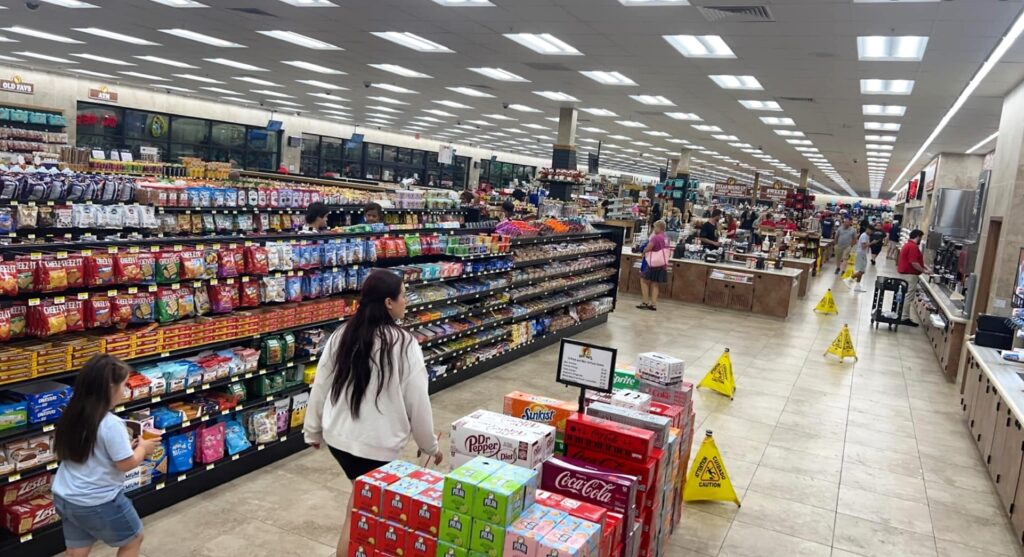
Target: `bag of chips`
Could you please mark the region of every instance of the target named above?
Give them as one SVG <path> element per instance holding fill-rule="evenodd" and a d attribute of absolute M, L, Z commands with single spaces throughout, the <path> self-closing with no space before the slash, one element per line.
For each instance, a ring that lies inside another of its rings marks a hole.
<path fill-rule="evenodd" d="M 27 316 L 28 307 L 26 302 L 14 302 L 8 309 L 11 315 L 10 320 L 11 338 L 15 339 L 24 337 L 28 335 Z"/>
<path fill-rule="evenodd" d="M 231 420 L 224 423 L 225 427 L 225 444 L 228 454 L 234 455 L 251 447 L 251 444 L 248 439 L 241 423 L 235 420 Z"/>
<path fill-rule="evenodd" d="M 219 250 L 219 264 L 217 276 L 221 278 L 232 277 L 236 277 L 240 274 L 234 254 L 232 249 L 226 248 Z"/>
<path fill-rule="evenodd" d="M 63 266 L 61 261 L 51 258 L 47 258 L 37 262 L 35 269 L 35 290 L 39 292 L 58 292 L 68 289 L 68 278 L 67 269 Z"/>
<path fill-rule="evenodd" d="M 242 280 L 240 284 L 239 293 L 239 302 L 238 307 L 257 307 L 260 303 L 260 291 L 259 282 L 256 280 Z M 246 279 L 250 277 L 243 277 Z"/>
<path fill-rule="evenodd" d="M 247 274 L 256 275 L 264 275 L 268 274 L 269 270 L 268 249 L 261 246 L 247 246 L 245 250 L 246 270 Z"/>
<path fill-rule="evenodd" d="M 179 265 L 180 257 L 177 252 L 169 251 L 162 251 L 155 256 L 156 273 L 156 282 L 160 284 L 170 284 L 178 282 L 180 279 Z"/>
<path fill-rule="evenodd" d="M 261 300 L 265 303 L 282 303 L 287 301 L 286 292 L 286 278 L 283 276 L 277 276 L 273 277 L 263 277 L 261 281 Z"/>
<path fill-rule="evenodd" d="M 12 261 L 10 262 L 0 262 L 0 295 L 5 296 L 14 296 L 18 294 L 17 265 Z"/>
<path fill-rule="evenodd" d="M 180 269 L 179 276 L 180 280 L 197 280 L 205 277 L 206 270 L 203 252 L 198 250 L 184 251 L 179 253 L 180 263 Z"/>
<path fill-rule="evenodd" d="M 85 302 L 85 324 L 87 328 L 103 328 L 113 326 L 111 301 L 107 298 L 103 296 L 94 296 Z"/>
<path fill-rule="evenodd" d="M 96 254 L 85 257 L 85 276 L 86 286 L 91 287 L 100 287 L 113 285 L 115 282 L 115 257 L 108 254 Z"/>
<path fill-rule="evenodd" d="M 0 309 L 0 342 L 6 342 L 11 340 L 11 314 L 9 309 Z"/>
<path fill-rule="evenodd" d="M 15 259 L 16 278 L 17 288 L 19 292 L 35 292 L 35 274 L 36 262 L 27 257 L 22 256 Z"/>
<path fill-rule="evenodd" d="M 84 258 L 79 255 L 71 255 L 63 259 L 57 259 L 65 270 L 67 279 L 67 284 L 68 288 L 81 288 L 86 286 L 85 279 L 85 269 Z"/>
<path fill-rule="evenodd" d="M 211 304 L 208 293 L 208 288 L 201 286 L 194 289 L 194 298 L 196 311 L 196 315 L 199 316 L 210 314 L 212 310 Z"/>
<path fill-rule="evenodd" d="M 238 285 L 221 282 L 222 283 L 208 285 L 207 290 L 212 313 L 218 314 L 229 313 L 235 309 L 236 305 L 236 298 L 238 295 Z"/>
<path fill-rule="evenodd" d="M 183 287 L 176 291 L 179 309 L 178 312 L 181 319 L 192 317 L 196 315 L 196 305 L 194 291 L 189 287 Z"/>
<path fill-rule="evenodd" d="M 64 303 L 57 304 L 50 301 L 46 301 L 37 305 L 29 307 L 28 312 L 28 332 L 33 336 L 41 338 L 45 338 L 67 332 L 66 308 Z"/>
<path fill-rule="evenodd" d="M 197 452 L 200 462 L 205 464 L 216 462 L 224 457 L 225 445 L 225 423 L 218 423 L 198 430 Z"/>
<path fill-rule="evenodd" d="M 125 253 L 118 253 L 114 259 L 114 273 L 115 283 L 124 285 L 133 284 L 138 284 L 142 282 L 143 275 L 139 260 L 139 254 Z"/>
<path fill-rule="evenodd" d="M 155 309 L 156 321 L 160 323 L 166 323 L 178 320 L 180 316 L 179 296 L 175 290 L 168 288 L 161 288 L 156 292 Z"/>
<path fill-rule="evenodd" d="M 31 229 L 36 228 L 38 217 L 38 210 L 36 206 L 20 205 L 17 208 L 17 227 L 20 229 Z"/>
<path fill-rule="evenodd" d="M 112 304 L 112 322 L 119 327 L 153 322 L 155 318 L 155 301 L 152 295 L 145 293 L 119 294 L 114 297 Z"/>
<path fill-rule="evenodd" d="M 168 456 L 168 474 L 174 474 L 184 472 L 190 470 L 194 465 L 193 456 L 195 452 L 195 431 L 174 435 L 167 439 L 167 444 L 166 453 Z"/>
<path fill-rule="evenodd" d="M 141 282 L 145 284 L 151 284 L 156 282 L 156 258 L 154 253 L 138 253 L 138 259 L 141 275 Z"/>
<path fill-rule="evenodd" d="M 303 280 L 301 276 L 286 276 L 285 291 L 286 302 L 301 302 L 303 298 L 302 293 Z"/>

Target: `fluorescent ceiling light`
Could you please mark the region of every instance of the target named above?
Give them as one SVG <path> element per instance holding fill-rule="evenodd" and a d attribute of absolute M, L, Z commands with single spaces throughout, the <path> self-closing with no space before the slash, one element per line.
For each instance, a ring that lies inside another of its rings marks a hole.
<path fill-rule="evenodd" d="M 343 110 L 350 110 L 346 106 L 328 102 L 317 102 L 316 104 L 320 106 L 324 106 L 332 109 Z"/>
<path fill-rule="evenodd" d="M 399 86 L 391 84 L 383 83 L 372 83 L 371 87 L 379 88 L 387 91 L 395 93 L 412 94 L 418 94 L 418 92 L 416 91 Z"/>
<path fill-rule="evenodd" d="M 181 92 L 186 92 L 190 93 L 195 91 L 193 90 L 176 86 L 155 84 L 152 84 L 151 87 L 160 89 L 176 91 Z"/>
<path fill-rule="evenodd" d="M 371 32 L 371 34 L 378 37 L 420 52 L 431 53 L 453 53 L 454 51 L 440 44 L 410 32 L 404 32 L 390 31 L 388 32 Z"/>
<path fill-rule="evenodd" d="M 444 111 L 437 109 L 425 109 L 422 111 L 429 114 L 433 114 L 438 116 L 447 117 L 456 117 L 457 115 Z M 486 115 L 489 117 L 493 117 L 493 115 Z M 510 117 L 506 119 L 511 119 Z"/>
<path fill-rule="evenodd" d="M 177 28 L 171 28 L 169 29 L 160 29 L 161 32 L 181 38 L 198 42 L 216 47 L 227 48 L 244 48 L 244 45 L 185 29 Z"/>
<path fill-rule="evenodd" d="M 737 58 L 733 52 L 720 36 L 716 35 L 664 35 L 663 38 L 672 46 L 684 56 L 690 58 L 709 58 L 722 59 Z"/>
<path fill-rule="evenodd" d="M 54 62 L 72 64 L 76 64 L 79 62 L 63 58 L 43 54 L 30 51 L 21 51 L 12 53 L 15 54 L 27 57 Z"/>
<path fill-rule="evenodd" d="M 726 141 L 738 141 L 738 137 L 734 135 L 722 134 L 716 134 L 711 136 L 717 140 Z"/>
<path fill-rule="evenodd" d="M 614 112 L 607 109 L 599 108 L 581 108 L 580 110 L 589 114 L 597 116 L 610 117 L 617 117 L 618 115 Z"/>
<path fill-rule="evenodd" d="M 530 123 L 526 123 L 528 124 L 522 124 L 523 127 L 534 129 L 544 130 L 548 129 L 550 129 L 546 127 L 541 125 Z"/>
<path fill-rule="evenodd" d="M 639 141 L 638 141 L 631 143 L 636 146 L 648 147 L 652 147 L 654 145 L 652 144 L 647 142 Z"/>
<path fill-rule="evenodd" d="M 268 96 L 276 97 L 281 98 L 294 98 L 293 95 L 286 94 L 271 90 L 250 90 L 251 92 Z"/>
<path fill-rule="evenodd" d="M 563 92 L 549 91 L 534 91 L 535 94 L 555 101 L 566 102 L 579 102 L 579 99 L 573 96 Z"/>
<path fill-rule="evenodd" d="M 891 157 L 891 153 L 886 152 L 882 151 L 869 151 L 865 154 L 870 157 Z"/>
<path fill-rule="evenodd" d="M 440 123 L 444 123 L 444 120 L 438 119 L 440 118 L 431 117 L 417 116 L 419 117 L 414 117 L 414 119 L 419 120 L 430 122 Z"/>
<path fill-rule="evenodd" d="M 495 6 L 488 0 L 432 0 L 436 3 L 448 7 L 490 7 Z"/>
<path fill-rule="evenodd" d="M 998 137 L 999 132 L 998 131 L 982 140 L 978 143 L 966 151 L 965 152 L 966 154 L 970 154 L 982 147 L 984 145 Z"/>
<path fill-rule="evenodd" d="M 748 75 L 710 75 L 709 77 L 722 88 L 726 89 L 747 90 L 763 90 L 763 87 L 755 77 Z"/>
<path fill-rule="evenodd" d="M 891 131 L 895 132 L 900 130 L 901 124 L 897 123 L 881 122 L 865 122 L 864 126 L 865 130 L 884 131 Z"/>
<path fill-rule="evenodd" d="M 282 2 L 297 7 L 336 7 L 338 6 L 329 0 L 279 0 Z"/>
<path fill-rule="evenodd" d="M 896 142 L 896 136 L 880 135 L 865 135 L 865 140 L 868 141 L 891 142 Z"/>
<path fill-rule="evenodd" d="M 739 100 L 738 102 L 747 109 L 762 111 L 782 111 L 781 106 L 775 101 L 745 100 Z"/>
<path fill-rule="evenodd" d="M 255 104 L 258 102 L 253 100 L 237 97 L 221 97 L 222 99 L 227 101 L 245 104 Z"/>
<path fill-rule="evenodd" d="M 205 83 L 219 84 L 223 84 L 224 82 L 214 79 L 208 77 L 191 74 L 172 74 L 176 77 L 197 81 Z"/>
<path fill-rule="evenodd" d="M 74 28 L 74 30 L 100 37 L 123 42 L 137 45 L 154 46 L 159 46 L 159 43 L 152 42 L 132 35 L 128 35 L 102 29 L 95 27 L 89 27 L 85 28 Z"/>
<path fill-rule="evenodd" d="M 382 102 L 389 104 L 400 105 L 408 105 L 409 103 L 396 99 L 390 97 L 382 96 L 368 96 L 367 99 Z"/>
<path fill-rule="evenodd" d="M 920 36 L 859 36 L 857 39 L 858 59 L 862 61 L 918 61 L 922 60 L 928 41 L 928 37 Z"/>
<path fill-rule="evenodd" d="M 700 121 L 703 119 L 694 113 L 676 112 L 666 112 L 665 115 L 677 120 L 696 121 Z"/>
<path fill-rule="evenodd" d="M 379 70 L 410 78 L 432 78 L 432 76 L 395 64 L 369 64 L 367 65 Z"/>
<path fill-rule="evenodd" d="M 895 80 L 871 79 L 860 79 L 861 94 L 892 95 L 911 95 L 914 84 L 914 80 L 893 79 Z"/>
<path fill-rule="evenodd" d="M 539 34 L 523 33 L 515 33 L 513 34 L 504 34 L 505 37 L 540 54 L 547 55 L 582 55 L 582 53 L 567 43 L 548 33 Z"/>
<path fill-rule="evenodd" d="M 463 87 L 447 87 L 448 90 L 472 97 L 481 98 L 493 98 L 494 95 L 472 88 L 468 87 Z"/>
<path fill-rule="evenodd" d="M 500 68 L 484 67 L 480 67 L 478 68 L 467 68 L 469 70 L 489 78 L 501 81 L 512 82 L 528 82 L 530 81 L 516 74 Z"/>
<path fill-rule="evenodd" d="M 480 126 L 493 126 L 494 124 L 490 122 L 488 122 L 484 120 L 469 120 L 468 123 L 473 124 Z"/>
<path fill-rule="evenodd" d="M 599 140 L 591 138 L 583 138 L 579 139 L 580 142 L 591 143 L 597 143 L 600 141 Z"/>
<path fill-rule="evenodd" d="M 774 130 L 777 135 L 784 137 L 805 137 L 804 133 L 800 131 L 788 130 Z"/>
<path fill-rule="evenodd" d="M 59 35 L 33 29 L 21 26 L 4 27 L 3 29 L 9 32 L 62 43 L 69 44 L 84 44 L 84 41 L 79 41 L 63 35 Z"/>
<path fill-rule="evenodd" d="M 267 69 L 245 63 L 223 58 L 204 58 L 205 61 L 231 67 L 248 71 L 268 71 Z"/>
<path fill-rule="evenodd" d="M 221 88 L 215 87 L 200 87 L 200 89 L 232 96 L 238 96 L 239 93 Z"/>
<path fill-rule="evenodd" d="M 147 74 L 138 72 L 130 71 L 121 71 L 117 73 L 130 76 L 155 81 L 171 81 L 164 77 Z"/>
<path fill-rule="evenodd" d="M 134 56 L 134 58 L 151 62 L 187 69 L 198 69 L 198 67 L 190 64 L 155 56 Z"/>
<path fill-rule="evenodd" d="M 619 72 L 599 71 L 593 70 L 591 71 L 580 71 L 581 74 L 601 84 L 619 86 L 637 86 L 636 82 Z"/>
<path fill-rule="evenodd" d="M 662 106 L 675 106 L 673 102 L 663 96 L 657 95 L 630 95 L 631 98 L 645 105 Z"/>
<path fill-rule="evenodd" d="M 540 113 L 544 111 L 526 105 L 520 104 L 510 104 L 507 108 L 521 112 L 528 113 Z"/>
<path fill-rule="evenodd" d="M 397 117 L 386 114 L 376 113 L 366 113 L 366 116 L 379 119 L 392 120 L 397 119 Z"/>
<path fill-rule="evenodd" d="M 610 139 L 614 139 L 624 141 L 632 141 L 632 139 L 626 136 L 624 136 L 620 134 L 615 134 L 617 135 L 613 135 L 609 136 Z"/>
<path fill-rule="evenodd" d="M 248 76 L 238 76 L 232 78 L 234 79 L 258 85 L 277 87 L 283 87 L 283 85 L 277 83 Z"/>
<path fill-rule="evenodd" d="M 791 126 L 795 125 L 794 120 L 790 118 L 780 117 L 761 117 L 760 120 L 764 123 L 768 125 Z"/>
<path fill-rule="evenodd" d="M 800 152 L 808 152 L 815 153 L 819 152 L 819 149 L 814 147 L 796 147 L 795 149 Z"/>
<path fill-rule="evenodd" d="M 625 120 L 620 120 L 615 122 L 625 127 L 634 128 L 646 128 L 647 126 L 640 122 Z"/>
<path fill-rule="evenodd" d="M 787 139 L 786 142 L 793 145 L 813 145 L 812 141 L 805 139 Z"/>
<path fill-rule="evenodd" d="M 460 103 L 454 101 L 446 100 L 434 100 L 433 103 L 452 108 L 461 109 L 471 109 L 471 106 Z"/>
<path fill-rule="evenodd" d="M 887 151 L 892 151 L 894 148 L 894 146 L 885 144 L 866 144 L 866 149 L 870 150 Z"/>
<path fill-rule="evenodd" d="M 283 61 L 281 63 L 322 74 L 335 75 L 345 75 L 345 72 L 337 70 L 313 63 L 302 61 Z"/>
<path fill-rule="evenodd" d="M 151 0 L 151 1 L 168 6 L 176 8 L 204 8 L 209 6 L 195 0 Z"/>
<path fill-rule="evenodd" d="M 693 128 L 699 131 L 708 132 L 719 132 L 724 131 L 720 127 L 712 125 L 701 124 L 703 125 L 692 125 Z"/>
<path fill-rule="evenodd" d="M 69 70 L 75 73 L 84 75 L 88 75 L 96 77 L 112 79 L 116 79 L 116 76 L 109 74 L 88 70 L 77 69 Z"/>
<path fill-rule="evenodd" d="M 343 111 L 328 109 L 320 109 L 320 112 L 330 114 L 347 117 L 351 117 L 352 116 L 348 113 Z"/>
<path fill-rule="evenodd" d="M 301 107 L 301 104 L 290 101 L 271 99 L 269 102 L 278 104 L 286 106 L 297 107 Z"/>
<path fill-rule="evenodd" d="M 868 163 L 888 163 L 888 160 L 884 158 L 868 157 L 867 159 Z"/>
<path fill-rule="evenodd" d="M 347 90 L 347 88 L 337 85 L 317 80 L 296 80 L 296 82 L 315 87 L 321 88 L 327 90 Z"/>
<path fill-rule="evenodd" d="M 348 102 L 348 99 L 343 98 L 339 96 L 330 93 L 318 92 L 311 93 L 307 93 L 311 96 L 335 101 Z"/>
<path fill-rule="evenodd" d="M 669 137 L 670 135 L 671 134 L 661 131 L 656 131 L 653 130 L 649 131 L 644 131 L 643 133 L 651 136 L 658 137 Z"/>
<path fill-rule="evenodd" d="M 121 66 L 135 66 L 136 64 L 128 62 L 118 59 L 105 57 L 86 53 L 73 53 L 72 56 L 104 63 Z"/>
<path fill-rule="evenodd" d="M 398 114 L 403 112 L 389 107 L 376 105 L 371 105 L 366 107 L 369 111 L 370 109 L 391 114 Z M 331 103 L 317 103 L 328 107 Z"/>
<path fill-rule="evenodd" d="M 891 116 L 900 117 L 905 115 L 907 108 L 906 106 L 896 105 L 883 105 L 871 104 L 862 106 L 863 115 L 870 116 Z"/>
<path fill-rule="evenodd" d="M 256 31 L 261 35 L 307 48 L 315 50 L 343 50 L 345 49 L 323 41 L 318 39 L 314 39 L 293 31 L 285 31 L 276 30 L 272 31 Z"/>
<path fill-rule="evenodd" d="M 585 131 L 591 133 L 603 134 L 608 132 L 606 130 L 596 127 L 580 127 L 580 131 Z"/>
<path fill-rule="evenodd" d="M 42 0 L 43 2 L 61 7 L 70 8 L 98 8 L 98 6 L 79 0 Z"/>

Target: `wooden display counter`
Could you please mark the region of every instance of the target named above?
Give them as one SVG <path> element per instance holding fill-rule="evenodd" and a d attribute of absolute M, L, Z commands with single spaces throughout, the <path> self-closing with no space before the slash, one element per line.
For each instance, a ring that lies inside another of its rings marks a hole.
<path fill-rule="evenodd" d="M 625 230 L 625 242 L 630 244 L 635 230 L 637 219 L 605 219 L 602 224 L 608 226 L 621 228 Z"/>
<path fill-rule="evenodd" d="M 1024 505 L 1024 476 L 1021 472 L 1024 441 L 1024 382 L 1020 374 L 1024 372 L 1024 365 L 1002 360 L 997 349 L 976 346 L 968 341 L 962 376 L 961 410 L 997 493 L 1009 518 L 1019 544 L 1024 536 L 1024 512 L 1018 512 Z"/>
<path fill-rule="evenodd" d="M 956 379 L 964 342 L 968 321 L 952 303 L 944 291 L 934 284 L 928 283 L 925 276 L 919 282 L 920 295 L 910 302 L 918 316 L 918 320 L 930 343 L 947 380 L 952 381 Z M 931 317 L 933 313 L 939 316 L 942 323 L 935 323 Z"/>
<path fill-rule="evenodd" d="M 792 268 L 759 270 L 749 269 L 744 265 L 732 263 L 711 263 L 686 259 L 670 259 L 668 283 L 661 286 L 661 297 L 685 302 L 770 316 L 784 318 L 795 312 L 799 296 L 801 270 Z M 619 283 L 620 292 L 640 293 L 640 256 L 627 247 L 622 250 Z M 730 275 L 735 275 L 743 280 L 730 280 Z"/>
<path fill-rule="evenodd" d="M 816 268 L 816 260 L 811 258 L 800 258 L 796 259 L 790 258 L 783 258 L 783 268 L 799 269 L 802 273 L 799 278 L 799 297 L 804 298 L 808 292 L 810 279 L 815 272 Z M 749 259 L 757 259 L 757 255 L 747 254 L 734 254 L 734 258 L 739 261 L 744 262 Z M 770 265 L 774 266 L 775 260 L 773 259 L 766 260 Z"/>

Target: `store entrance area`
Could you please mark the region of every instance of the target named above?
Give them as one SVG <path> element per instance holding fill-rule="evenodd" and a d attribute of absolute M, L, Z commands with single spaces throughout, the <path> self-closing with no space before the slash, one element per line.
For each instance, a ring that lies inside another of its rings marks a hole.
<path fill-rule="evenodd" d="M 785 321 L 665 301 L 657 313 L 634 309 L 639 298 L 625 294 L 606 324 L 577 335 L 578 340 L 618 348 L 620 361 L 633 361 L 638 353 L 655 350 L 687 360 L 687 380 L 698 381 L 728 346 L 738 387 L 733 401 L 702 388 L 693 394 L 698 427 L 692 455 L 707 429 L 712 430 L 743 507 L 723 502 L 685 504 L 681 526 L 671 538 L 667 554 L 676 557 L 720 556 L 1018 556 L 1021 552 L 961 416 L 955 387 L 945 379 L 922 331 L 903 327 L 897 333 L 869 327 L 870 293 L 854 294 L 829 272 L 814 279 L 798 313 Z M 307 450 L 145 518 L 146 557 L 216 556 L 332 556 L 351 486 L 327 451 Z M 443 430 L 453 421 L 479 408 L 501 411 L 502 395 L 514 389 L 569 400 L 575 393 L 553 381 L 559 348 L 552 346 L 456 385 L 432 397 L 436 427 Z M 849 325 L 859 360 L 842 363 L 822 355 L 844 323 Z M 814 304 L 829 287 L 834 288 L 839 316 L 812 313 Z M 877 274 L 895 276 L 894 262 L 880 260 L 864 280 L 869 285 Z M 93 555 L 110 556 L 113 550 L 97 548 Z M 412 450 L 405 459 L 416 461 Z"/>

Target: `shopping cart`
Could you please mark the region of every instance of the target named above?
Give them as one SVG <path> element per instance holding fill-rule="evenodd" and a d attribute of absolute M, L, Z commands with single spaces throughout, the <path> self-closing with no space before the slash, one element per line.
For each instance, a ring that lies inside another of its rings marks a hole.
<path fill-rule="evenodd" d="M 879 323 L 887 324 L 889 329 L 898 331 L 898 327 L 901 322 L 905 300 L 909 286 L 906 280 L 890 277 L 880 276 L 876 278 L 871 313 L 871 322 L 877 330 Z M 885 310 L 887 304 L 889 309 Z"/>

